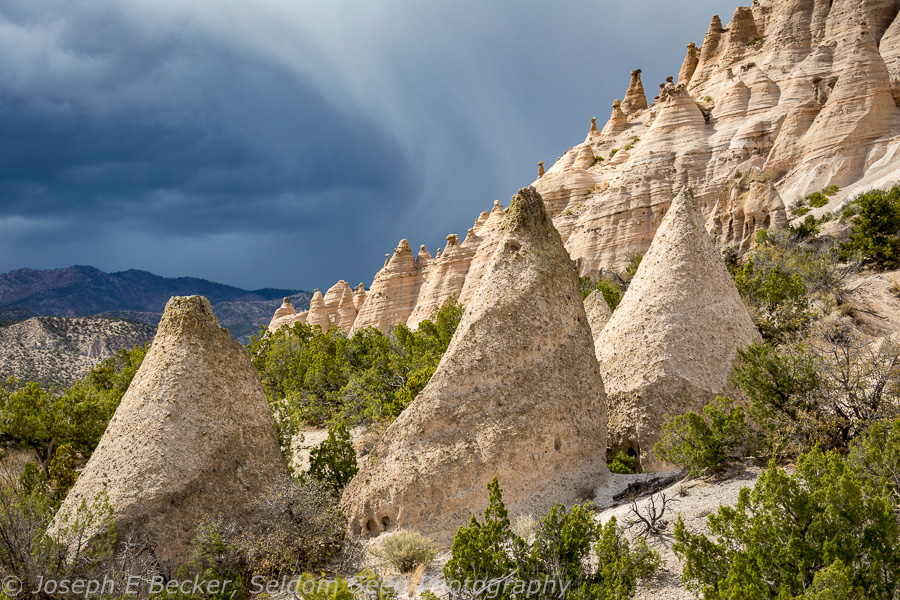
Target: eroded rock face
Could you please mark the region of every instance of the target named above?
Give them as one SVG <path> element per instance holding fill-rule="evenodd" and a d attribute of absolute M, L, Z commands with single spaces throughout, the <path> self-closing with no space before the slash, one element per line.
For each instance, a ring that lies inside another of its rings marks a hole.
<path fill-rule="evenodd" d="M 612 135 L 625 130 L 628 126 L 628 119 L 621 107 L 621 101 L 616 99 L 613 104 L 610 118 L 604 128 L 602 132 L 605 135 Z"/>
<path fill-rule="evenodd" d="M 296 315 L 296 311 L 289 297 L 285 297 L 283 300 L 283 304 L 276 311 L 272 319 L 277 319 L 282 317 Z"/>
<path fill-rule="evenodd" d="M 354 294 L 348 285 L 343 291 L 342 297 L 340 301 L 336 315 L 334 317 L 333 324 L 347 331 L 351 330 L 357 316 L 357 311 L 354 304 Z"/>
<path fill-rule="evenodd" d="M 687 52 L 678 76 L 678 83 L 688 85 L 699 63 L 699 52 L 694 42 L 690 42 L 687 47 Z"/>
<path fill-rule="evenodd" d="M 536 190 L 526 187 L 515 196 L 504 218 L 501 235 L 479 286 L 430 383 L 388 429 L 345 492 L 342 503 L 353 534 L 371 536 L 393 528 L 414 528 L 447 545 L 458 527 L 485 508 L 485 485 L 497 475 L 510 515 L 544 513 L 556 502 L 572 503 L 592 495 L 592 487 L 602 485 L 608 476 L 604 451 L 606 446 L 605 397 L 575 270 Z"/>
<path fill-rule="evenodd" d="M 406 321 L 414 310 L 422 281 L 421 274 L 407 239 L 403 239 L 399 244 L 387 261 L 384 267 L 376 276 L 356 319 L 353 331 L 371 326 L 386 331 L 390 326 Z"/>
<path fill-rule="evenodd" d="M 103 491 L 113 508 L 118 538 L 148 543 L 163 570 L 173 575 L 178 566 L 189 560 L 189 544 L 203 516 L 220 514 L 249 530 L 258 522 L 254 504 L 271 487 L 290 483 L 290 475 L 282 459 L 266 397 L 245 349 L 220 327 L 205 297 L 173 297 L 166 306 L 155 340 L 96 449 L 60 509 L 73 515 L 83 500 L 90 502 Z"/>
<path fill-rule="evenodd" d="M 647 108 L 647 100 L 641 78 L 641 69 L 631 71 L 631 80 L 622 103 L 622 110 L 628 115 L 635 113 Z"/>
<path fill-rule="evenodd" d="M 324 333 L 331 327 L 331 321 L 324 298 L 321 292 L 316 287 L 310 302 L 310 308 L 306 318 L 307 323 L 314 327 L 318 325 Z"/>
<path fill-rule="evenodd" d="M 609 320 L 612 313 L 602 293 L 598 290 L 593 290 L 584 300 L 584 305 L 593 338 L 597 340 L 606 324 Z"/>
<path fill-rule="evenodd" d="M 900 162 L 900 113 L 894 101 L 900 97 L 900 28 L 895 0 L 760 0 L 748 8 L 739 8 L 727 28 L 714 16 L 701 48 L 689 48 L 677 83 L 663 83 L 658 99 L 648 108 L 639 71 L 634 72 L 626 95 L 599 134 L 592 126 L 585 141 L 570 149 L 534 182 L 570 254 L 583 274 L 624 267 L 631 252 L 646 252 L 673 196 L 684 187 L 691 187 L 701 219 L 721 247 L 733 245 L 747 251 L 758 230 L 787 223 L 787 209 L 807 195 L 833 184 L 842 187 L 827 206 L 812 211 L 814 215 L 837 210 L 842 203 L 873 187 L 889 187 L 898 181 Z M 378 298 L 360 311 L 365 323 L 385 329 L 399 322 L 418 323 L 431 307 L 440 305 L 450 293 L 470 297 L 480 278 L 478 274 L 497 241 L 486 223 L 495 217 L 483 213 L 462 246 L 470 254 L 470 273 L 454 275 L 465 283 L 439 284 L 429 281 L 438 270 L 419 269 L 387 282 L 383 270 L 378 279 Z"/>
<path fill-rule="evenodd" d="M 284 326 L 292 326 L 296 323 L 318 324 L 325 332 L 333 325 L 340 327 L 348 332 L 352 329 L 358 312 L 358 307 L 362 307 L 366 294 L 362 283 L 353 291 L 345 280 L 340 280 L 323 295 L 316 289 L 309 311 L 296 312 L 289 298 L 285 298 L 283 304 L 275 313 L 268 327 L 268 331 L 273 333 Z"/>
<path fill-rule="evenodd" d="M 620 451 L 639 456 L 641 468 L 652 471 L 666 468 L 652 455 L 652 447 L 659 439 L 664 416 L 683 414 L 690 410 L 700 411 L 705 404 L 726 390 L 733 360 L 738 349 L 760 339 L 752 320 L 717 249 L 713 244 L 694 206 L 694 198 L 684 189 L 672 202 L 627 292 L 596 340 L 596 350 L 608 396 L 609 442 L 611 456 Z"/>

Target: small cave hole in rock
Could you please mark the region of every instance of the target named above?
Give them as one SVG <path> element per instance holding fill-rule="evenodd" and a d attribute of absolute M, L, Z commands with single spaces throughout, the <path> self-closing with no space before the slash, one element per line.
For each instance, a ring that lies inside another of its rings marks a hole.
<path fill-rule="evenodd" d="M 383 530 L 385 531 L 389 528 L 391 524 L 391 520 L 389 516 L 384 516 L 381 518 L 381 522 Z"/>
<path fill-rule="evenodd" d="M 558 452 L 561 448 L 561 441 L 560 439 L 557 435 L 554 440 L 554 450 Z"/>
<path fill-rule="evenodd" d="M 366 524 L 366 532 L 368 535 L 372 535 L 376 533 L 376 524 L 374 520 L 370 519 L 369 519 Z"/>

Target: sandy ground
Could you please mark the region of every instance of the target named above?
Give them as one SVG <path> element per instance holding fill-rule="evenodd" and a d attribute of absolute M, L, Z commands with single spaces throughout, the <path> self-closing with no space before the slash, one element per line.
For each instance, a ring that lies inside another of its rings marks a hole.
<path fill-rule="evenodd" d="M 681 577 L 683 565 L 672 551 L 674 541 L 673 530 L 677 515 L 681 516 L 690 532 L 707 532 L 707 517 L 716 512 L 721 505 L 732 505 L 736 503 L 740 489 L 753 486 L 761 470 L 758 466 L 738 466 L 719 478 L 695 479 L 674 484 L 663 490 L 667 497 L 676 500 L 666 531 L 659 535 L 648 536 L 648 544 L 660 553 L 662 564 L 660 570 L 654 578 L 640 586 L 635 597 L 644 600 L 671 600 L 692 599 L 697 597 L 687 590 L 681 582 Z M 629 519 L 630 505 L 622 505 L 602 511 L 599 516 L 604 523 L 614 515 L 620 525 L 624 525 Z M 646 497 L 637 502 L 640 511 L 650 502 Z"/>
<path fill-rule="evenodd" d="M 731 505 L 736 503 L 740 489 L 753 486 L 762 468 L 749 463 L 742 465 L 737 465 L 720 477 L 677 481 L 659 491 L 678 501 L 671 505 L 674 511 L 666 514 L 668 524 L 663 534 L 648 537 L 648 543 L 661 554 L 662 564 L 660 571 L 653 579 L 640 586 L 634 598 L 645 600 L 671 600 L 692 599 L 697 596 L 686 590 L 681 581 L 682 565 L 671 549 L 674 541 L 672 533 L 676 517 L 680 514 L 689 530 L 695 532 L 706 531 L 706 518 L 722 505 Z M 443 597 L 448 590 L 441 571 L 451 554 L 445 550 L 421 573 L 401 574 L 374 562 L 371 556 L 367 562 L 384 578 L 385 584 L 397 591 L 397 600 L 410 600 L 418 596 L 423 590 L 428 589 Z M 605 489 L 594 501 L 599 509 L 598 518 L 605 523 L 614 515 L 621 526 L 629 521 L 630 503 L 616 503 L 611 499 L 633 482 L 648 479 L 647 475 L 614 476 L 613 484 Z M 649 502 L 648 497 L 638 498 L 638 505 L 641 509 Z"/>

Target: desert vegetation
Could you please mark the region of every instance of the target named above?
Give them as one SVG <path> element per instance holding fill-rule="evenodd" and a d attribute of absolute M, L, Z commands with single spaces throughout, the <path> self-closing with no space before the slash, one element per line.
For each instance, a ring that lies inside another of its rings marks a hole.
<path fill-rule="evenodd" d="M 602 525 L 596 520 L 590 504 L 576 505 L 570 510 L 558 503 L 533 526 L 532 539 L 526 539 L 517 534 L 511 524 L 496 477 L 488 486 L 489 502 L 482 522 L 473 516 L 469 525 L 458 530 L 452 544 L 451 557 L 442 571 L 449 584 L 451 599 L 470 599 L 484 597 L 509 599 L 527 596 L 528 586 L 535 586 L 530 595 L 553 598 L 592 598 L 598 600 L 622 600 L 633 597 L 639 580 L 649 577 L 659 568 L 659 557 L 640 536 L 631 543 L 614 518 Z M 491 582 L 490 587 L 483 586 L 486 581 Z"/>
<path fill-rule="evenodd" d="M 638 268 L 643 257 L 641 253 L 635 252 L 628 255 L 628 262 L 625 268 L 621 270 L 605 270 L 597 277 L 585 276 L 579 278 L 583 298 L 587 297 L 593 290 L 600 290 L 610 310 L 615 310 L 625 293 Z"/>
<path fill-rule="evenodd" d="M 739 351 L 731 382 L 734 397 L 718 397 L 701 411 L 669 417 L 654 451 L 660 459 L 683 468 L 688 477 L 719 476 L 747 456 L 770 462 L 754 486 L 741 492 L 738 503 L 710 515 L 708 533 L 691 532 L 679 518 L 674 525 L 674 551 L 684 562 L 684 584 L 705 598 L 894 598 L 898 589 L 900 534 L 900 418 L 900 345 L 869 334 L 857 325 L 845 282 L 861 269 L 893 267 L 900 230 L 900 188 L 861 195 L 842 215 L 850 230 L 844 237 L 810 231 L 793 228 L 760 232 L 750 253 L 725 252 L 725 261 L 763 339 Z M 311 452 L 309 469 L 264 494 L 257 508 L 267 516 L 254 531 L 239 530 L 224 516 L 211 515 L 196 528 L 189 560 L 167 576 L 204 582 L 229 581 L 227 588 L 199 595 L 157 590 L 154 598 L 244 598 L 259 594 L 253 578 L 340 571 L 346 573 L 352 546 L 345 538 L 346 520 L 339 507 L 340 494 L 360 468 L 349 429 L 362 425 L 378 431 L 397 418 L 427 384 L 458 326 L 463 309 L 453 298 L 414 331 L 402 324 L 385 333 L 369 327 L 349 337 L 337 327 L 326 331 L 301 323 L 253 339 L 248 351 L 263 384 L 287 462 L 291 460 L 290 442 L 303 425 L 328 427 L 328 438 Z M 0 435 L 6 447 L 29 451 L 31 459 L 14 478 L 6 471 L 0 498 L 0 570 L 36 586 L 40 576 L 92 578 L 104 575 L 121 582 L 137 574 L 145 596 L 160 568 L 139 541 L 119 540 L 108 503 L 102 496 L 84 504 L 76 515 L 58 515 L 60 505 L 95 447 L 147 352 L 145 347 L 117 353 L 67 390 L 9 379 L 0 386 Z M 559 598 L 629 599 L 659 569 L 660 557 L 644 539 L 670 529 L 678 500 L 660 494 L 650 514 L 633 502 L 636 519 L 622 527 L 613 518 L 601 524 L 590 503 L 553 507 L 545 516 L 519 515 L 511 521 L 496 479 L 488 485 L 488 509 L 457 530 L 444 572 L 451 599 L 484 597 L 488 590 L 473 586 L 475 581 L 499 581 L 499 597 L 518 598 L 537 580 Z M 370 555 L 401 574 L 434 561 L 435 543 L 412 529 L 388 534 L 369 549 Z M 626 268 L 581 280 L 583 295 L 599 289 L 614 310 L 640 265 L 641 254 L 632 254 Z M 350 579 L 337 578 L 336 587 L 306 596 L 345 600 L 357 594 Z M 620 452 L 608 465 L 614 473 L 635 473 L 636 458 Z M 805 199 L 813 208 L 838 190 L 826 189 Z M 368 571 L 358 577 L 379 583 L 378 576 Z M 378 598 L 391 595 L 379 586 Z M 69 559 L 74 544 L 79 559 Z"/>
<path fill-rule="evenodd" d="M 402 324 L 385 333 L 373 328 L 365 328 L 348 337 L 340 328 L 334 327 L 324 332 L 305 323 L 298 323 L 289 328 L 283 327 L 273 334 L 260 333 L 250 345 L 251 359 L 259 374 L 275 418 L 282 447 L 289 453 L 291 441 L 302 425 L 322 425 L 341 421 L 349 426 L 389 423 L 404 409 L 427 384 L 458 325 L 464 308 L 452 298 L 429 319 L 423 321 L 415 331 Z"/>
<path fill-rule="evenodd" d="M 897 487 L 900 398 L 900 348 L 894 339 L 871 336 L 857 323 L 844 286 L 847 277 L 863 268 L 881 269 L 893 265 L 900 226 L 899 187 L 886 192 L 876 190 L 857 197 L 843 215 L 851 220 L 846 236 L 797 234 L 796 228 L 760 233 L 750 254 L 728 266 L 764 340 L 739 351 L 731 382 L 739 401 L 721 397 L 706 406 L 702 412 L 668 417 L 662 441 L 654 449 L 658 457 L 683 468 L 691 477 L 723 472 L 730 463 L 752 455 L 770 462 L 754 486 L 742 490 L 736 506 L 724 506 L 708 518 L 708 533 L 691 533 L 680 519 L 676 522 L 674 552 L 684 561 L 683 582 L 706 600 L 730 598 L 895 598 L 899 587 L 897 558 L 900 547 L 900 498 Z M 838 190 L 831 188 L 806 199 L 814 208 Z"/>

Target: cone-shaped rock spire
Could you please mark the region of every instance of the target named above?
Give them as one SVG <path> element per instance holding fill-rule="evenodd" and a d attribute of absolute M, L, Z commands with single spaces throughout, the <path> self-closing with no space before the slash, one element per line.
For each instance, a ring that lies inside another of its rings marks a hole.
<path fill-rule="evenodd" d="M 759 33 L 751 7 L 738 7 L 735 11 L 731 22 L 727 30 L 725 45 L 721 59 L 724 65 L 730 65 L 741 58 L 752 49 L 750 45 L 757 41 Z"/>
<path fill-rule="evenodd" d="M 407 325 L 412 328 L 417 328 L 422 320 L 430 318 L 446 301 L 450 295 L 460 296 L 469 269 L 476 252 L 470 248 L 463 249 L 456 234 L 447 235 L 446 250 L 435 264 L 433 269 L 427 281 L 423 284 L 415 310 L 407 321 Z"/>
<path fill-rule="evenodd" d="M 357 312 L 361 310 L 366 298 L 366 293 L 364 283 L 360 281 L 360 284 L 355 288 L 354 293 L 354 307 L 356 308 Z"/>
<path fill-rule="evenodd" d="M 403 239 L 386 262 L 385 266 L 376 276 L 368 293 L 365 305 L 360 309 L 354 328 L 355 330 L 370 326 L 386 331 L 393 325 L 406 321 L 414 310 L 422 279 L 420 271 L 407 239 Z"/>
<path fill-rule="evenodd" d="M 348 285 L 344 290 L 338 309 L 334 318 L 334 324 L 349 332 L 351 330 L 357 316 L 357 311 L 354 304 L 354 294 Z"/>
<path fill-rule="evenodd" d="M 328 314 L 332 317 L 336 314 L 342 297 L 344 293 L 345 289 L 349 289 L 349 285 L 345 280 L 340 280 L 325 292 L 323 297 Z"/>
<path fill-rule="evenodd" d="M 425 389 L 391 426 L 345 492 L 342 503 L 353 533 L 372 536 L 394 527 L 415 528 L 443 543 L 449 542 L 458 528 L 486 505 L 485 485 L 497 475 L 510 514 L 544 514 L 555 502 L 573 503 L 587 495 L 580 490 L 601 485 L 608 475 L 604 454 L 606 430 L 604 394 L 574 267 L 535 189 L 526 187 L 515 196 L 505 215 L 502 237 L 484 273 L 481 283 L 436 371 Z"/>
<path fill-rule="evenodd" d="M 602 132 L 604 135 L 613 134 L 623 131 L 628 127 L 628 119 L 621 107 L 622 103 L 619 99 L 616 99 L 612 106 L 612 112 L 609 120 L 605 126 Z"/>
<path fill-rule="evenodd" d="M 296 314 L 296 311 L 289 297 L 285 297 L 282 304 L 276 311 L 273 317 L 273 320 L 279 318 Z"/>
<path fill-rule="evenodd" d="M 596 117 L 590 117 L 591 124 L 590 129 L 585 141 L 590 141 L 592 138 L 599 137 L 600 133 L 601 133 L 597 125 Z"/>
<path fill-rule="evenodd" d="M 641 79 L 641 69 L 631 71 L 631 80 L 624 99 L 622 103 L 622 109 L 627 115 L 631 115 L 648 107 L 646 96 Z"/>
<path fill-rule="evenodd" d="M 610 451 L 613 455 L 620 451 L 636 454 L 644 470 L 657 470 L 664 467 L 652 454 L 652 447 L 659 438 L 664 415 L 679 415 L 691 410 L 698 411 L 716 395 L 725 391 L 737 349 L 760 338 L 719 253 L 696 213 L 691 192 L 683 190 L 672 202 L 628 290 L 597 341 L 597 354 L 608 396 Z"/>
<path fill-rule="evenodd" d="M 725 32 L 719 15 L 713 15 L 710 25 L 700 50 L 700 55 L 698 65 L 692 78 L 692 87 L 696 86 L 706 81 L 715 69 L 718 56 L 720 54 L 722 37 Z"/>
<path fill-rule="evenodd" d="M 699 63 L 699 52 L 694 42 L 690 42 L 687 47 L 687 53 L 684 60 L 678 75 L 678 83 L 681 84 L 688 85 Z"/>
<path fill-rule="evenodd" d="M 291 482 L 280 452 L 273 422 L 261 384 L 245 349 L 220 327 L 208 301 L 201 296 L 173 297 L 166 306 L 153 344 L 86 466 L 64 502 L 60 514 L 74 514 L 83 500 L 89 503 L 103 491 L 111 504 L 119 540 L 131 539 L 150 545 L 163 570 L 171 574 L 189 559 L 190 542 L 204 516 L 223 514 L 246 530 L 259 523 L 255 505 L 267 489 Z"/>
<path fill-rule="evenodd" d="M 331 323 L 323 296 L 317 287 L 310 301 L 310 308 L 307 317 L 307 323 L 312 326 L 319 325 L 323 332 L 328 331 Z"/>

